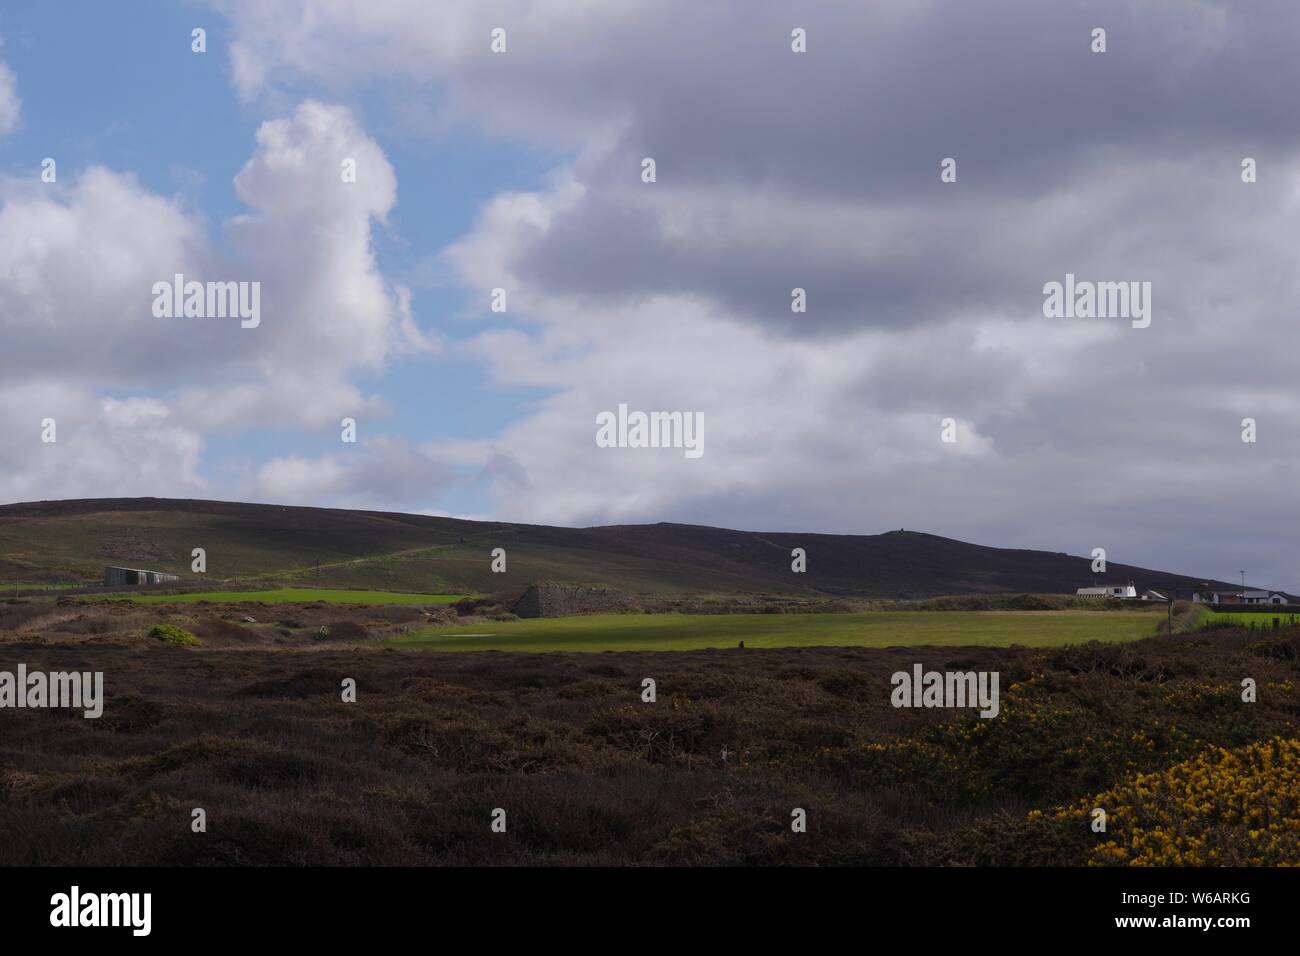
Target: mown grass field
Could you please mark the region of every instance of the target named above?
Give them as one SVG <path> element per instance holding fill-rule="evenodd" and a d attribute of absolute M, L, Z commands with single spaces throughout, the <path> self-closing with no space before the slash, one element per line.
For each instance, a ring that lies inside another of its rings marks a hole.
<path fill-rule="evenodd" d="M 1273 617 L 1279 618 L 1281 628 L 1300 623 L 1300 614 L 1292 609 L 1267 612 L 1238 612 L 1204 611 L 1200 619 L 1201 626 L 1210 627 L 1229 625 L 1271 629 Z"/>
<path fill-rule="evenodd" d="M 328 603 L 381 605 L 396 604 L 452 604 L 462 599 L 464 595 L 444 594 L 419 594 L 361 590 L 283 588 L 274 590 L 202 592 L 174 595 L 128 595 L 126 599 L 139 603 L 192 603 L 202 601 L 217 603 L 263 602 L 267 603 L 324 602 Z"/>
<path fill-rule="evenodd" d="M 955 646 L 969 645 L 1051 647 L 1097 640 L 1111 642 L 1134 640 L 1154 635 L 1164 616 L 1150 611 L 1100 613 L 1091 611 L 1004 612 L 908 612 L 692 615 L 677 614 L 617 614 L 483 623 L 471 626 L 425 628 L 391 642 L 389 646 L 451 651 L 486 650 L 596 652 L 610 650 L 638 651 L 683 650 L 736 647 L 741 640 L 749 647 L 770 648 L 827 646 L 880 647 L 916 645 Z"/>

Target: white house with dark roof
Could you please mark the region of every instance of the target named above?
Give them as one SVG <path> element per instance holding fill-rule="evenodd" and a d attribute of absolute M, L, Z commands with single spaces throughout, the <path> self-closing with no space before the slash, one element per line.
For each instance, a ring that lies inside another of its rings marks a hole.
<path fill-rule="evenodd" d="M 1131 583 L 1121 586 L 1083 587 L 1076 590 L 1076 596 L 1083 597 L 1105 597 L 1122 599 L 1127 598 L 1134 598 L 1138 596 L 1135 586 Z"/>
<path fill-rule="evenodd" d="M 1289 602 L 1284 592 L 1264 590 L 1243 590 L 1239 591 L 1198 591 L 1193 594 L 1193 603 L 1220 604 L 1259 605 L 1285 605 Z"/>

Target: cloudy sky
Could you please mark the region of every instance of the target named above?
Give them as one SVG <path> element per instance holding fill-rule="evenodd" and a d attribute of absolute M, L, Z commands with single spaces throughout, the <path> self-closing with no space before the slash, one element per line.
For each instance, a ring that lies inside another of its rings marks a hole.
<path fill-rule="evenodd" d="M 574 525 L 673 520 L 759 530 L 871 533 L 903 527 L 990 544 L 1085 554 L 1104 546 L 1112 560 L 1300 590 L 1300 317 L 1296 314 L 1300 225 L 1300 6 L 1290 0 L 987 0 L 366 0 L 229 0 L 123 3 L 59 1 L 0 10 L 0 501 L 147 494 L 372 508 Z M 703 414 L 705 453 L 596 446 L 596 415 L 619 407 Z M 152 286 L 179 273 L 198 281 L 259 281 L 262 321 L 154 316 Z M 1152 283 L 1151 320 L 1044 317 L 1043 285 L 1065 278 Z M 341 419 L 357 420 L 357 442 L 341 441 Z M 791 311 L 791 289 L 806 289 L 807 312 Z M 943 159 L 956 159 L 956 182 L 941 181 Z M 57 441 L 42 442 L 43 419 L 56 420 Z M 1256 442 L 1242 441 L 1242 419 L 1256 420 Z M 1242 182 L 1244 158 L 1255 159 L 1257 182 Z M 506 312 L 490 309 L 495 288 L 506 289 Z M 206 53 L 192 51 L 194 28 L 206 30 Z"/>

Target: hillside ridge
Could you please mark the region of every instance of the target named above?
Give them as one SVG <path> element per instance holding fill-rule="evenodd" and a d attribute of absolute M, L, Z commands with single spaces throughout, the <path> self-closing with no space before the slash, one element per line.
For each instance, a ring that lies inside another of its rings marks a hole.
<path fill-rule="evenodd" d="M 926 532 L 899 529 L 871 535 L 750 531 L 668 522 L 578 528 L 379 511 L 168 498 L 96 498 L 0 504 L 0 581 L 95 580 L 106 565 L 126 565 L 179 574 L 189 583 L 278 582 L 445 592 L 490 592 L 524 587 L 539 580 L 585 581 L 635 593 L 708 592 L 779 592 L 892 598 L 1011 592 L 1066 593 L 1096 583 L 1192 589 L 1206 579 L 1111 562 L 1105 575 L 1093 575 L 1089 558 L 1042 550 L 998 548 L 961 541 Z M 792 573 L 790 551 L 801 546 L 807 553 L 807 571 Z M 192 549 L 205 549 L 207 575 L 190 572 Z M 507 551 L 507 572 L 490 571 L 492 549 Z M 1232 588 L 1231 582 L 1209 581 L 1213 587 Z"/>

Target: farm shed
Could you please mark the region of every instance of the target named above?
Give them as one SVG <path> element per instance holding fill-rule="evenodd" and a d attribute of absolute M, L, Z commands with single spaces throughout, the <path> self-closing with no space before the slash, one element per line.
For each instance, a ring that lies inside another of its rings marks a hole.
<path fill-rule="evenodd" d="M 180 580 L 178 575 L 146 570 L 120 567 L 104 567 L 104 586 L 145 586 L 176 582 Z"/>

